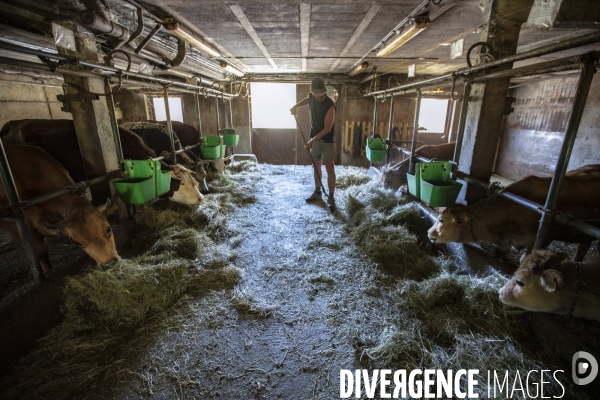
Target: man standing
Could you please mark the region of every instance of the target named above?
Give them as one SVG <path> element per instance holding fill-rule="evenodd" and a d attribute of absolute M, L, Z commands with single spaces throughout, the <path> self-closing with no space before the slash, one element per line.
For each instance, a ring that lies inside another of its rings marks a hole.
<path fill-rule="evenodd" d="M 334 127 L 335 105 L 332 99 L 327 96 L 324 80 L 318 77 L 311 80 L 311 90 L 308 97 L 300 101 L 289 110 L 294 116 L 297 108 L 305 105 L 309 106 L 310 119 L 311 123 L 310 138 L 305 148 L 309 149 L 315 165 L 314 173 L 315 189 L 311 196 L 305 199 L 308 202 L 314 202 L 322 198 L 322 192 L 320 176 L 321 172 L 322 158 L 325 165 L 328 177 L 327 181 L 329 192 L 327 201 L 331 210 L 335 212 L 335 202 L 334 198 L 335 184 L 336 179 L 334 167 Z"/>

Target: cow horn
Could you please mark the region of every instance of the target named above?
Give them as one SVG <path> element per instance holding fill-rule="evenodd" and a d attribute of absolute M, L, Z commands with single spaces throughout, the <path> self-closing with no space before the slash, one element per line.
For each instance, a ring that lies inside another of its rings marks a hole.
<path fill-rule="evenodd" d="M 107 210 L 111 205 L 112 204 L 110 199 L 107 198 L 106 203 L 103 205 L 97 207 L 97 210 L 101 213 Z"/>

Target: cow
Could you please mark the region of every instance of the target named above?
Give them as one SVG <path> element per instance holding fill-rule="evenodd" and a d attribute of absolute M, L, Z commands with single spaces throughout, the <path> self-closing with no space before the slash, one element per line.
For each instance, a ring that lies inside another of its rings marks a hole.
<path fill-rule="evenodd" d="M 107 220 L 107 216 L 116 210 L 117 206 L 108 201 L 102 206 L 94 207 L 85 195 L 77 193 L 69 193 L 33 206 L 25 210 L 25 215 L 32 229 L 32 237 L 41 266 L 46 273 L 51 267 L 48 256 L 48 249 L 44 242 L 43 237 L 60 236 L 67 236 L 80 245 L 84 251 L 100 265 L 120 259 L 116 249 L 113 232 Z M 6 145 L 5 151 L 20 198 L 24 201 L 61 189 L 74 183 L 65 168 L 47 153 L 39 147 L 23 145 Z M 0 222 L 0 227 L 9 233 L 18 243 L 22 244 L 16 224 L 12 222 Z M 0 205 L 4 206 L 8 204 L 7 196 L 3 184 L 0 190 Z"/>
<path fill-rule="evenodd" d="M 74 180 L 79 181 L 87 179 L 84 163 L 80 155 L 80 150 L 73 120 L 19 120 L 6 123 L 0 132 L 4 144 L 27 144 L 39 146 L 64 166 Z M 198 205 L 204 199 L 198 188 L 198 183 L 193 180 L 189 170 L 180 168 L 175 168 L 163 162 L 163 168 L 171 170 L 171 182 L 170 191 L 164 196 L 176 202 L 188 205 Z M 156 153 L 144 143 L 141 137 L 135 133 L 119 127 L 119 133 L 124 159 L 144 159 L 156 157 Z"/>
<path fill-rule="evenodd" d="M 576 317 L 592 319 L 600 321 L 600 297 L 596 296 L 600 293 L 600 265 L 596 262 L 585 262 L 579 265 L 575 262 L 571 261 L 564 255 L 545 250 L 533 252 L 524 258 L 520 266 L 511 278 L 499 291 L 499 298 L 504 304 L 525 309 L 530 311 L 560 314 L 571 314 Z"/>
<path fill-rule="evenodd" d="M 171 152 L 171 143 L 169 134 L 166 125 L 166 121 L 141 121 L 137 122 L 124 122 L 120 124 L 120 127 L 134 132 L 142 138 L 144 142 L 158 154 L 164 155 Z M 189 125 L 174 121 L 172 121 L 175 149 L 179 150 L 186 146 L 196 144 L 199 142 L 197 130 Z M 206 181 L 206 173 L 205 164 L 208 162 L 202 162 L 198 157 L 191 153 L 191 158 L 184 152 L 178 154 L 178 158 L 190 169 L 193 171 L 195 177 L 200 184 L 202 193 L 208 193 L 209 191 Z M 186 139 L 186 144 L 194 137 L 194 130 L 196 138 L 189 144 L 182 145 L 179 136 L 180 132 Z"/>
<path fill-rule="evenodd" d="M 428 231 L 429 238 L 436 243 L 456 242 L 460 243 L 479 242 L 490 242 L 498 246 L 512 246 L 517 249 L 527 248 L 529 252 L 533 246 L 539 225 L 540 214 L 501 197 L 485 199 L 471 206 L 456 204 L 448 207 L 442 211 L 434 225 Z M 600 220 L 600 165 L 589 165 L 566 173 L 558 201 L 557 210 L 581 220 L 596 221 Z M 539 204 L 544 204 L 550 186 L 551 178 L 528 176 L 507 186 L 507 191 Z M 573 260 L 582 261 L 593 239 L 589 236 L 565 226 L 554 223 L 550 227 L 543 248 L 553 240 L 557 240 L 579 244 Z"/>
<path fill-rule="evenodd" d="M 382 170 L 382 177 L 384 188 L 396 191 L 403 185 L 407 183 L 406 175 L 408 172 L 410 159 L 407 159 L 396 164 L 384 166 Z M 445 161 L 453 158 L 456 141 L 443 144 L 437 145 L 428 145 L 422 146 L 415 150 L 415 154 L 418 156 L 433 160 L 440 160 Z"/>

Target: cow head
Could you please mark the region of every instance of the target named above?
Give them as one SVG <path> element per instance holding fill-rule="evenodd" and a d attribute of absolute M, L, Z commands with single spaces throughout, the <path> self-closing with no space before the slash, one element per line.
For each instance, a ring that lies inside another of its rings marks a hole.
<path fill-rule="evenodd" d="M 200 193 L 205 194 L 211 193 L 207 185 L 206 180 L 207 172 L 207 168 L 211 161 L 199 160 L 194 163 L 193 170 L 195 178 L 199 182 Z"/>
<path fill-rule="evenodd" d="M 440 214 L 437 220 L 429 230 L 428 235 L 431 240 L 438 243 L 447 243 L 451 242 L 466 243 L 472 241 L 469 224 L 471 218 L 471 214 L 468 207 L 460 204 L 456 204 L 448 207 Z"/>
<path fill-rule="evenodd" d="M 67 236 L 74 242 L 81 246 L 82 249 L 100 265 L 107 263 L 114 260 L 120 260 L 115 244 L 113 232 L 106 218 L 119 207 L 108 199 L 104 205 L 94 207 L 84 196 L 76 200 L 77 205 L 73 204 L 73 210 L 65 216 L 64 220 L 52 225 L 44 224 L 53 236 L 63 235 Z"/>
<path fill-rule="evenodd" d="M 173 190 L 173 195 L 169 197 L 169 200 L 179 203 L 189 205 L 199 205 L 204 199 L 198 188 L 198 183 L 194 178 L 190 170 L 180 165 L 176 165 L 171 172 L 171 176 L 173 183 L 178 184 L 178 188 Z"/>
<path fill-rule="evenodd" d="M 512 277 L 499 291 L 499 299 L 505 304 L 522 308 L 531 311 L 561 313 L 568 312 L 572 304 L 574 294 L 572 290 L 566 290 L 565 277 L 561 271 L 563 266 L 572 263 L 563 255 L 544 250 L 534 252 L 526 257 Z"/>
<path fill-rule="evenodd" d="M 409 165 L 408 160 L 399 163 L 391 166 L 385 166 L 382 171 L 382 179 L 385 189 L 391 189 L 396 191 L 403 185 L 407 183 L 406 174 L 408 173 L 408 169 Z"/>

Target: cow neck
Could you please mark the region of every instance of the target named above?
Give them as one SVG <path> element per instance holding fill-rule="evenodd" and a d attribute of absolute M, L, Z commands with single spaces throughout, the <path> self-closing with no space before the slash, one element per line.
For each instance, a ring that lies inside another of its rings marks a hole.
<path fill-rule="evenodd" d="M 589 305 L 596 303 L 595 306 L 598 306 L 598 287 L 592 287 L 594 280 L 590 273 L 592 270 L 593 266 L 589 266 L 585 269 L 588 273 L 584 275 L 584 268 L 581 262 L 572 263 L 572 262 L 568 264 L 574 265 L 575 272 L 574 277 L 574 296 L 570 311 L 570 315 L 575 316 L 575 312 L 578 311 L 579 316 L 583 316 L 586 314 L 585 309 L 586 304 L 590 309 Z M 578 306 L 585 308 L 584 309 L 576 310 Z"/>
<path fill-rule="evenodd" d="M 469 218 L 468 222 L 471 236 L 475 243 L 481 245 L 482 242 L 479 240 L 475 234 L 474 227 L 474 220 L 477 214 L 476 210 L 483 208 L 485 211 L 491 203 L 495 201 L 496 197 L 497 196 L 493 196 L 483 200 L 471 206 L 471 211 L 469 214 Z"/>

